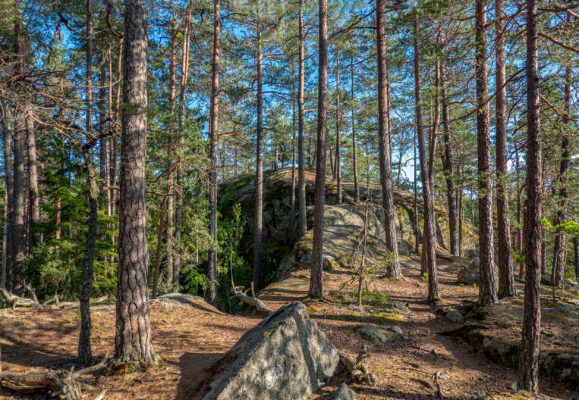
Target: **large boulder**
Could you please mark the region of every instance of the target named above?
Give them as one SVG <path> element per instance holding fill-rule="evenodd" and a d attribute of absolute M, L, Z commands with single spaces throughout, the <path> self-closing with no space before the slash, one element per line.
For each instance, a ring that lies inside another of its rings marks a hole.
<path fill-rule="evenodd" d="M 471 284 L 479 284 L 480 278 L 480 260 L 477 256 L 467 267 L 461 267 L 458 272 L 458 283 L 470 285 Z M 495 281 L 498 277 L 497 267 L 495 263 L 494 269 L 495 267 Z"/>
<path fill-rule="evenodd" d="M 206 380 L 217 379 L 207 387 L 196 388 L 202 393 L 206 393 L 202 400 L 232 400 L 255 399 L 267 400 L 286 399 L 298 400 L 305 399 L 329 380 L 337 370 L 339 362 L 339 354 L 314 321 L 310 319 L 306 307 L 301 303 L 293 303 L 283 307 L 265 319 L 258 325 L 243 335 L 237 344 L 221 359 L 217 361 L 207 375 Z"/>

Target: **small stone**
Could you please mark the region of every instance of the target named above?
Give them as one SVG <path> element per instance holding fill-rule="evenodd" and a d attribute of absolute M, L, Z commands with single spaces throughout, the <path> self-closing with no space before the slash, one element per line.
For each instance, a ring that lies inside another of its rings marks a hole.
<path fill-rule="evenodd" d="M 355 400 L 354 393 L 350 387 L 345 383 L 343 383 L 333 394 L 331 398 L 333 400 Z"/>
<path fill-rule="evenodd" d="M 400 334 L 404 333 L 403 332 L 400 326 L 396 325 L 394 325 L 390 327 L 390 330 L 395 333 Z"/>
<path fill-rule="evenodd" d="M 382 329 L 372 325 L 363 325 L 356 328 L 356 332 L 358 332 L 361 336 L 367 340 L 375 342 L 379 342 L 384 343 L 387 339 L 387 332 Z"/>
<path fill-rule="evenodd" d="M 561 302 L 559 303 L 558 303 L 560 308 L 564 311 L 570 313 L 575 311 L 575 307 L 573 305 L 566 303 Z"/>
<path fill-rule="evenodd" d="M 446 314 L 446 318 L 452 322 L 459 323 L 464 321 L 464 317 L 460 312 L 455 310 L 451 310 Z"/>

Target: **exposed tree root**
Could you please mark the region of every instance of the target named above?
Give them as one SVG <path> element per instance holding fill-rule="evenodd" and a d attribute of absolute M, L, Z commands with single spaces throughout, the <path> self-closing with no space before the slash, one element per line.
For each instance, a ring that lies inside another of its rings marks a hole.
<path fill-rule="evenodd" d="M 370 347 L 364 344 L 361 347 L 358 355 L 356 361 L 341 353 L 339 354 L 341 362 L 345 369 L 356 382 L 363 384 L 365 383 L 372 386 L 376 384 L 376 377 L 362 361 L 369 356 L 369 351 Z"/>

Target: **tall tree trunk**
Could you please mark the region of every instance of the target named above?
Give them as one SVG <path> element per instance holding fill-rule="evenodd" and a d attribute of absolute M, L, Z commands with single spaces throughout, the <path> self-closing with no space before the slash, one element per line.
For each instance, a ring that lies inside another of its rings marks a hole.
<path fill-rule="evenodd" d="M 167 166 L 167 183 L 166 216 L 165 220 L 166 228 L 166 240 L 167 258 L 166 262 L 167 280 L 168 285 L 173 287 L 176 291 L 179 285 L 174 285 L 175 281 L 174 276 L 174 251 L 173 247 L 174 235 L 173 231 L 174 217 L 174 173 L 175 155 L 178 136 L 176 130 L 175 117 L 176 119 L 176 83 L 177 51 L 176 42 L 178 33 L 176 27 L 176 14 L 173 13 L 170 30 L 169 53 L 169 70 L 170 74 L 169 95 L 170 119 L 168 127 Z M 160 254 L 161 248 L 159 247 L 156 252 Z M 161 208 L 161 215 L 165 211 Z M 163 229 L 161 226 L 159 232 Z"/>
<path fill-rule="evenodd" d="M 99 194 L 104 197 L 109 192 L 105 189 L 108 184 L 108 167 L 107 163 L 108 145 L 109 138 L 107 136 L 106 126 L 107 122 L 107 114 L 105 109 L 107 94 L 107 82 L 106 84 L 107 76 L 107 65 L 104 61 L 101 61 L 101 66 L 99 74 L 99 92 L 98 99 L 99 121 L 99 127 L 98 131 L 100 136 L 99 143 Z M 108 198 L 107 200 L 107 214 L 108 212 Z"/>
<path fill-rule="evenodd" d="M 388 129 L 388 122 L 387 77 L 386 52 L 385 34 L 384 0 L 377 0 L 376 16 L 377 34 L 376 42 L 377 48 L 378 76 L 378 99 L 379 143 L 380 171 L 382 195 L 382 204 L 384 211 L 385 244 L 392 260 L 388 265 L 386 273 L 388 277 L 398 279 L 402 276 L 399 261 L 395 219 L 395 210 L 393 200 L 391 153 L 391 138 Z"/>
<path fill-rule="evenodd" d="M 557 212 L 554 223 L 555 227 L 564 222 L 567 217 L 567 177 L 570 161 L 570 151 L 569 153 L 571 130 L 571 68 L 567 65 L 565 77 L 565 122 L 569 131 L 562 135 L 561 144 L 562 155 L 561 157 L 559 175 L 559 209 Z M 564 281 L 564 257 L 566 246 L 566 235 L 563 229 L 557 228 L 555 239 L 553 254 L 553 272 L 554 285 L 558 286 L 562 286 Z"/>
<path fill-rule="evenodd" d="M 216 282 L 217 278 L 217 188 L 217 154 L 218 132 L 219 92 L 219 66 L 220 44 L 220 30 L 221 26 L 220 13 L 220 0 L 214 0 L 214 9 L 212 69 L 211 103 L 210 106 L 210 180 L 209 184 L 210 210 L 210 235 L 212 242 L 208 256 L 208 267 L 207 274 L 210 282 L 209 295 L 209 299 L 211 303 L 215 304 L 217 300 Z"/>
<path fill-rule="evenodd" d="M 183 34 L 182 57 L 180 87 L 180 94 L 179 127 L 178 146 L 181 150 L 184 146 L 185 126 L 186 95 L 189 67 L 189 51 L 190 37 L 191 15 L 193 4 L 189 0 L 185 13 L 185 25 Z M 173 266 L 173 286 L 178 288 L 181 268 L 181 258 L 180 254 L 182 231 L 183 199 L 181 195 L 182 193 L 182 162 L 183 152 L 178 153 L 178 161 L 179 165 L 176 168 L 176 175 L 174 193 L 177 189 L 179 192 L 175 200 L 174 233 L 174 240 L 173 247 L 174 251 Z"/>
<path fill-rule="evenodd" d="M 457 203 L 456 188 L 454 174 L 455 169 L 451 143 L 450 142 L 450 121 L 448 105 L 448 101 L 446 87 L 446 70 L 444 64 L 441 64 L 440 69 L 442 93 L 442 115 L 444 130 L 444 161 L 443 165 L 447 189 L 447 196 L 449 225 L 450 247 L 451 254 L 455 256 L 459 256 L 458 245 L 458 239 L 459 233 L 457 223 Z"/>
<path fill-rule="evenodd" d="M 93 163 L 93 158 L 92 147 L 95 143 L 94 139 L 89 139 L 89 143 L 83 146 L 83 152 L 89 190 L 89 214 L 87 218 L 87 225 L 88 229 L 87 233 L 85 254 L 83 261 L 82 283 L 80 299 L 81 328 L 79 333 L 78 354 L 78 359 L 81 364 L 89 364 L 92 360 L 92 355 L 90 339 L 91 333 L 90 298 L 94 279 L 93 268 L 96 252 L 96 244 L 98 221 L 98 189 L 96 172 Z"/>
<path fill-rule="evenodd" d="M 351 108 L 352 132 L 352 157 L 353 165 L 352 165 L 354 181 L 355 203 L 360 203 L 360 195 L 358 177 L 357 149 L 356 123 L 355 103 L 355 90 L 354 67 L 354 57 L 352 54 L 351 59 L 351 99 L 352 103 Z"/>
<path fill-rule="evenodd" d="M 327 30 L 327 0 L 318 0 L 319 34 L 319 59 L 318 82 L 318 110 L 317 133 L 316 158 L 316 172 L 314 204 L 313 247 L 309 296 L 320 299 L 323 295 L 323 281 L 322 277 L 323 257 L 323 239 L 325 195 L 326 155 L 327 108 L 327 79 L 328 57 Z"/>
<path fill-rule="evenodd" d="M 146 364 L 156 363 L 157 357 L 152 347 L 148 287 L 148 256 L 146 226 L 146 151 L 147 117 L 147 25 L 146 9 L 142 0 L 125 0 L 124 37 L 126 42 L 123 71 L 123 102 L 132 111 L 123 113 L 122 120 L 119 225 L 119 260 L 117 276 L 118 286 L 116 313 L 115 359 L 120 362 Z"/>
<path fill-rule="evenodd" d="M 298 202 L 299 214 L 298 218 L 299 222 L 299 235 L 300 239 L 306 233 L 307 229 L 305 175 L 305 170 L 304 137 L 305 133 L 304 104 L 305 49 L 304 43 L 305 37 L 305 31 L 303 17 L 303 0 L 299 0 L 299 15 L 298 19 L 299 31 L 299 72 L 298 95 Z"/>
<path fill-rule="evenodd" d="M 28 246 L 30 251 L 38 243 L 39 239 L 36 228 L 40 221 L 40 199 L 38 181 L 37 154 L 36 143 L 36 137 L 32 111 L 29 107 L 27 110 L 26 123 L 26 130 L 28 154 L 28 169 L 29 177 L 28 181 L 29 185 L 29 208 L 28 212 L 29 226 Z"/>
<path fill-rule="evenodd" d="M 540 301 L 540 295 L 541 267 L 539 261 L 540 254 L 541 222 L 541 190 L 542 186 L 541 173 L 541 144 L 539 110 L 539 84 L 538 65 L 537 24 L 536 20 L 537 12 L 536 0 L 527 0 L 527 22 L 526 26 L 527 38 L 526 72 L 527 78 L 527 203 L 525 219 L 525 264 L 524 317 L 523 322 L 521 360 L 521 381 L 523 389 L 535 393 L 539 391 L 538 377 L 539 373 L 539 353 L 541 316 Z"/>
<path fill-rule="evenodd" d="M 255 199 L 255 221 L 254 266 L 253 281 L 256 290 L 260 290 L 262 286 L 262 271 L 263 233 L 263 110 L 262 61 L 262 43 L 261 36 L 262 32 L 261 17 L 261 0 L 258 1 L 257 46 L 257 127 L 256 160 Z"/>
<path fill-rule="evenodd" d="M 427 158 L 423 128 L 422 111 L 421 81 L 420 62 L 420 52 L 418 36 L 418 15 L 416 11 L 414 13 L 414 64 L 415 86 L 416 116 L 416 122 L 418 146 L 421 170 L 422 185 L 424 208 L 424 226 L 422 251 L 423 251 L 422 257 L 423 263 L 422 268 L 423 272 L 428 272 L 429 289 L 428 292 L 428 301 L 435 301 L 440 298 L 437 278 L 436 259 L 436 230 L 434 216 L 434 203 L 432 197 L 432 186 L 430 181 L 429 162 Z"/>
<path fill-rule="evenodd" d="M 26 244 L 25 201 L 25 169 L 24 165 L 25 153 L 25 148 L 26 110 L 21 106 L 17 106 L 14 124 L 13 149 L 14 164 L 13 175 L 13 196 L 14 208 L 12 252 L 13 256 L 12 273 L 12 289 L 15 295 L 23 295 L 25 287 L 24 265 Z M 24 33 L 23 18 L 16 4 L 16 13 L 17 17 L 15 23 L 14 30 L 16 38 L 15 45 L 15 53 L 17 57 L 16 74 L 22 78 L 25 73 L 25 54 L 26 48 Z"/>
<path fill-rule="evenodd" d="M 579 241 L 577 237 L 574 237 L 573 240 L 574 257 L 575 273 L 575 278 L 576 282 L 579 282 Z"/>
<path fill-rule="evenodd" d="M 341 159 L 341 129 L 340 125 L 341 121 L 340 100 L 340 68 L 339 51 L 336 45 L 336 88 L 337 92 L 336 97 L 336 139 L 335 160 L 335 164 L 337 184 L 337 200 L 338 204 L 342 203 L 342 182 Z"/>
<path fill-rule="evenodd" d="M 295 168 L 296 164 L 296 104 L 295 97 L 293 97 L 292 100 L 292 158 L 291 181 L 291 203 L 290 226 L 290 230 L 293 234 L 295 222 L 296 184 L 296 172 Z M 296 96 L 295 95 L 295 88 L 294 84 L 295 80 L 295 68 L 294 59 L 292 59 L 292 96 Z"/>
<path fill-rule="evenodd" d="M 413 169 L 414 174 L 413 185 L 414 189 L 413 194 L 414 226 L 415 236 L 415 252 L 418 256 L 419 252 L 420 238 L 420 233 L 418 216 L 417 181 L 417 137 L 418 123 L 414 130 L 413 145 L 413 158 L 414 162 Z M 421 273 L 426 272 L 424 263 L 421 266 Z M 420 110 L 420 120 L 422 119 Z M 420 87 L 419 90 L 420 93 Z"/>
<path fill-rule="evenodd" d="M 515 164 L 517 188 L 517 207 L 516 211 L 517 223 L 517 248 L 519 259 L 519 278 L 524 280 L 524 262 L 522 261 L 523 249 L 523 233 L 522 210 L 522 188 L 520 184 L 519 159 L 519 145 L 515 139 Z M 516 126 L 516 120 L 515 122 L 515 128 Z"/>
<path fill-rule="evenodd" d="M 462 179 L 460 182 L 459 194 L 458 217 L 459 220 L 458 225 L 458 256 L 462 258 L 463 231 L 464 210 L 463 197 L 463 192 L 464 192 Z"/>
<path fill-rule="evenodd" d="M 486 0 L 477 0 L 475 13 L 476 25 L 476 52 L 475 56 L 476 74 L 477 120 L 478 175 L 479 201 L 479 225 L 480 270 L 479 303 L 487 305 L 498 302 L 496 290 L 494 271 L 493 224 L 492 199 L 492 171 L 490 146 L 489 107 L 487 100 L 488 94 L 488 82 L 486 32 Z"/>
<path fill-rule="evenodd" d="M 496 50 L 497 54 L 496 61 L 496 133 L 497 195 L 497 224 L 499 284 L 498 293 L 499 298 L 511 297 L 517 295 L 514 278 L 513 263 L 511 249 L 511 241 L 508 198 L 507 191 L 508 191 L 506 177 L 508 172 L 507 143 L 505 112 L 506 89 L 505 82 L 505 55 L 504 22 L 504 0 L 496 0 Z"/>
<path fill-rule="evenodd" d="M 91 333 L 90 298 L 93 282 L 93 265 L 95 257 L 95 251 L 98 217 L 98 192 L 95 169 L 93 165 L 92 148 L 96 142 L 93 132 L 92 110 L 93 104 L 93 76 L 92 71 L 93 41 L 92 0 L 86 0 L 86 83 L 87 87 L 86 100 L 86 121 L 87 139 L 82 149 L 85 161 L 85 166 L 87 174 L 87 182 L 89 189 L 89 214 L 87 220 L 88 231 L 86 241 L 86 246 L 82 272 L 82 284 L 80 296 L 80 309 L 81 323 L 78 346 L 78 359 L 81 364 L 89 364 L 92 360 L 92 355 L 90 339 Z"/>
<path fill-rule="evenodd" d="M 14 227 L 13 223 L 14 209 L 13 201 L 12 173 L 11 144 L 12 140 L 11 129 L 11 124 L 8 106 L 3 101 L 0 103 L 2 114 L 1 118 L 3 133 L 3 140 L 4 146 L 3 151 L 4 161 L 3 159 L 6 192 L 5 199 L 5 208 L 4 212 L 5 216 L 4 234 L 2 254 L 2 274 L 0 287 L 11 291 L 12 275 L 13 245 L 13 231 Z"/>

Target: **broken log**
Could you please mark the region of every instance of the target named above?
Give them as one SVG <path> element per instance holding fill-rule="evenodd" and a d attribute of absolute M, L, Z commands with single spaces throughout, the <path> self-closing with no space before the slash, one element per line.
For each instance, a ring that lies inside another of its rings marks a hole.
<path fill-rule="evenodd" d="M 75 372 L 73 371 L 59 371 L 31 372 L 24 374 L 2 374 L 0 377 L 0 386 L 17 392 L 26 393 L 45 392 L 49 393 L 52 397 L 64 400 L 80 400 L 83 398 L 81 389 L 87 385 L 79 380 L 82 376 L 99 371 L 105 368 L 107 364 L 108 354 L 100 363 Z"/>
<path fill-rule="evenodd" d="M 254 293 L 253 286 L 252 282 L 251 287 L 252 296 L 246 295 L 247 289 L 244 293 L 242 286 L 235 286 L 232 280 L 232 285 L 233 297 L 247 304 L 252 307 L 258 312 L 264 314 L 271 314 L 272 312 L 263 301 L 256 297 Z"/>

